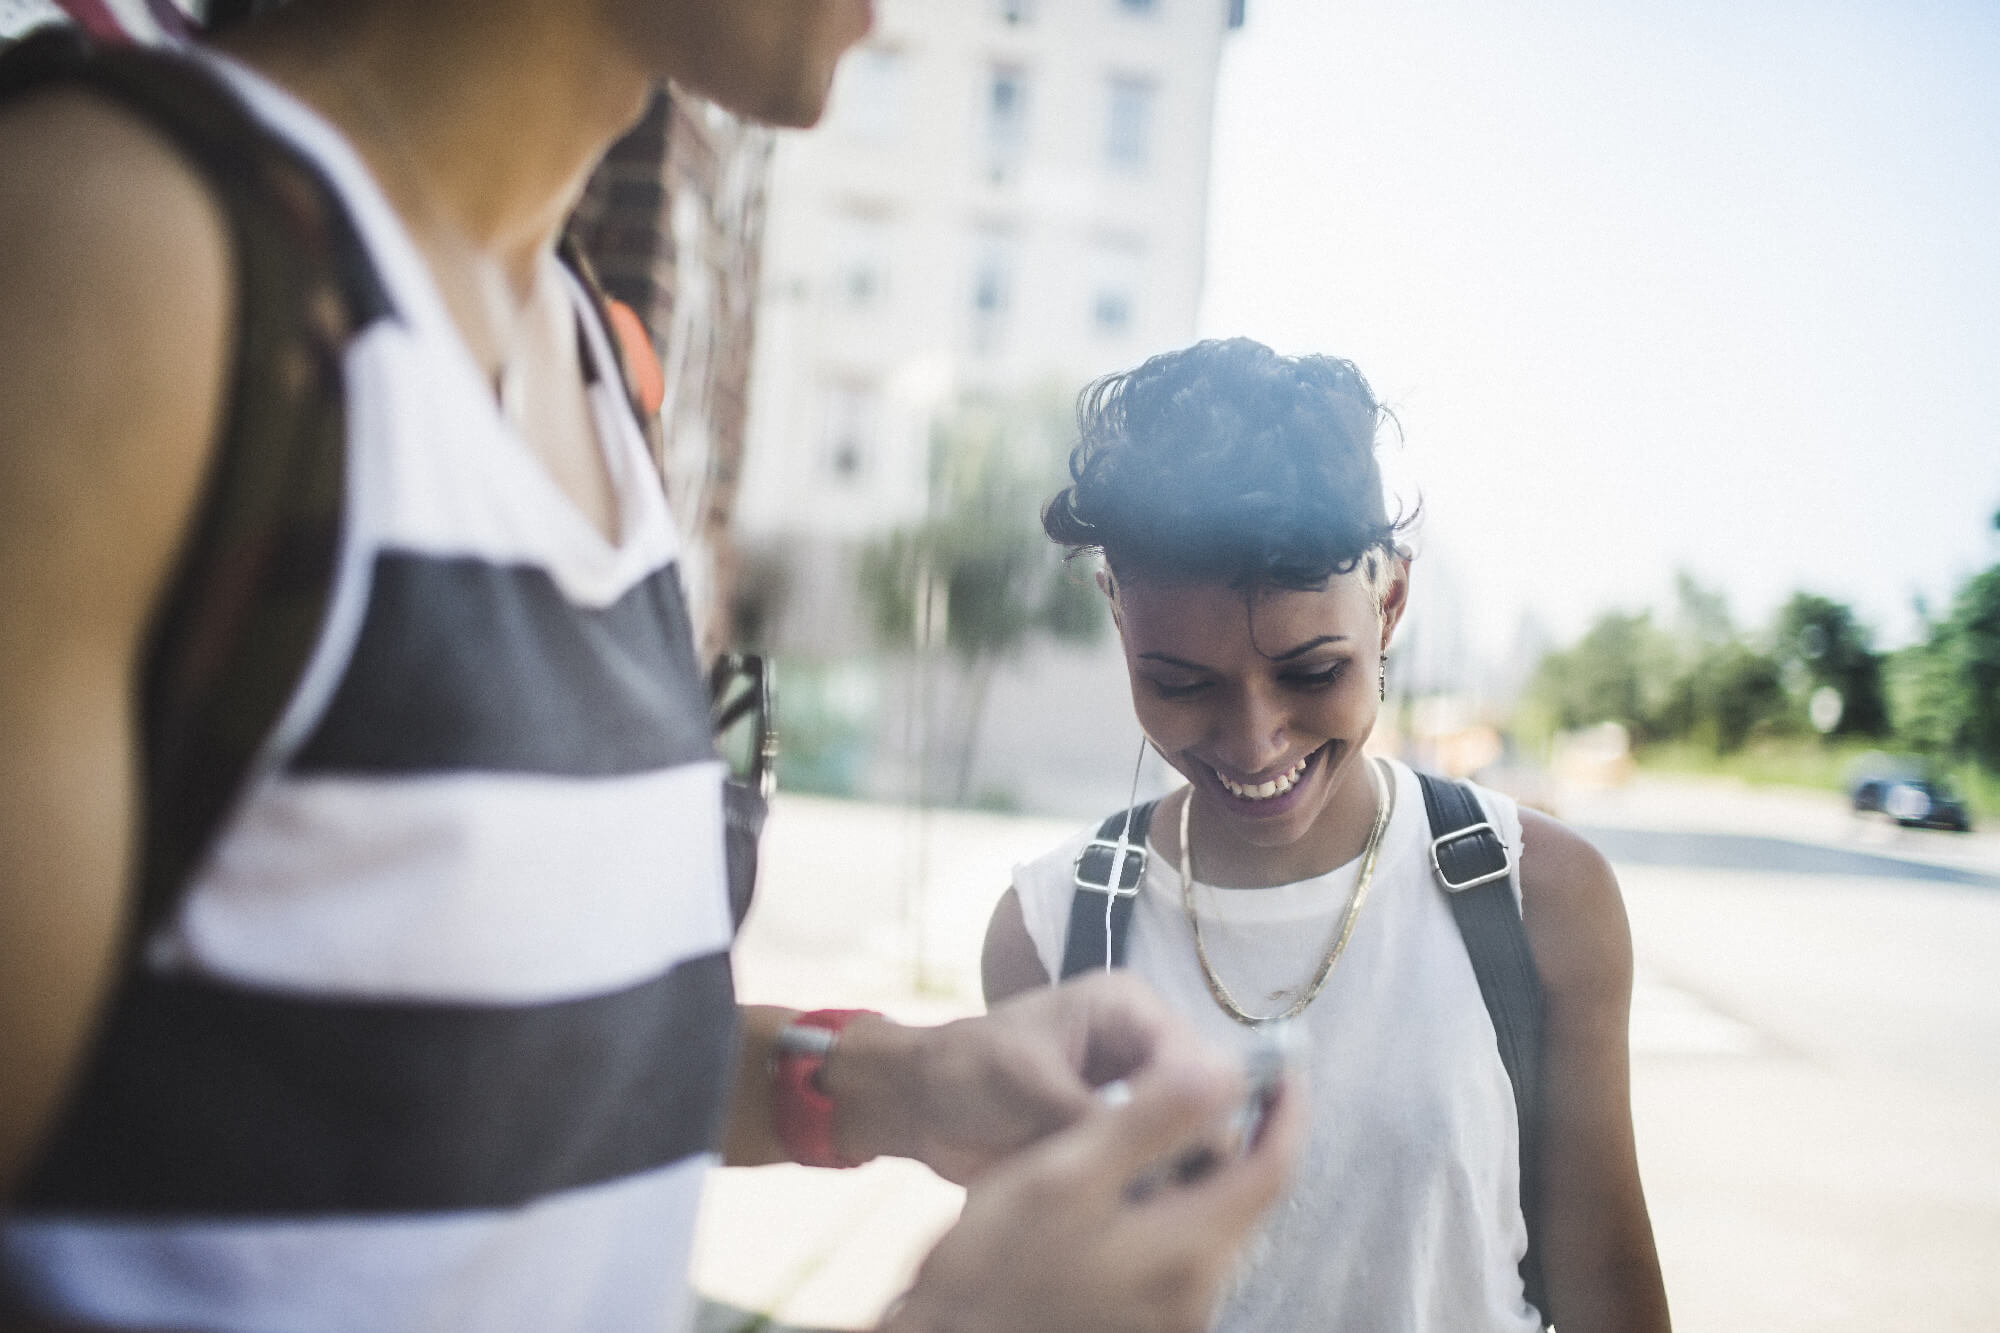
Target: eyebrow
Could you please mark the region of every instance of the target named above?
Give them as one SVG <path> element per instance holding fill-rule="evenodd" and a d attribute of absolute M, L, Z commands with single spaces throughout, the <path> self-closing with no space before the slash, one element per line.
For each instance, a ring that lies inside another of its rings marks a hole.
<path fill-rule="evenodd" d="M 1268 655 L 1267 660 L 1275 662 L 1290 661 L 1325 645 L 1346 641 L 1349 635 L 1321 635 L 1280 653 Z M 1202 664 L 1178 658 L 1164 652 L 1146 652 L 1138 655 L 1140 660 L 1153 661 L 1194 671 L 1206 671 L 1211 669 Z"/>

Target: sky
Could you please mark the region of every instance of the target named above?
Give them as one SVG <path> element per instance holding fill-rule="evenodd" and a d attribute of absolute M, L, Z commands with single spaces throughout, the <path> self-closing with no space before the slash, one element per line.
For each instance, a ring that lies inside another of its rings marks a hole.
<path fill-rule="evenodd" d="M 1250 0 L 1247 25 L 1228 40 L 1218 97 L 1202 335 L 1250 334 L 1286 352 L 1326 352 L 1354 359 L 1402 424 L 1391 470 L 1421 492 L 1425 515 L 1413 589 L 1419 612 L 1448 610 L 1482 659 L 1505 656 L 1526 614 L 1564 643 L 1604 609 L 1669 608 L 1676 568 L 1724 591 L 1739 624 L 1757 628 L 1798 587 L 1850 602 L 1889 648 L 1917 636 L 1916 596 L 1940 610 L 1963 577 L 2000 559 L 2000 100 L 2000 3 L 1687 1 L 1676 5 Z"/>

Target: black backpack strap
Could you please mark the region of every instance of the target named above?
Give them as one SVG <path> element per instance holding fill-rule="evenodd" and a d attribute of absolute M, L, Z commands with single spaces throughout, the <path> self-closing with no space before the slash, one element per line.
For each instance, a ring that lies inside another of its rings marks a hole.
<path fill-rule="evenodd" d="M 1148 856 L 1146 838 L 1157 800 L 1109 815 L 1077 857 L 1073 874 L 1074 889 L 1060 977 L 1066 979 L 1089 971 L 1125 966 L 1131 917 Z"/>
<path fill-rule="evenodd" d="M 1525 1292 L 1547 1326 L 1554 1318 L 1547 1305 L 1541 1269 L 1538 1176 L 1544 1012 L 1541 985 L 1512 885 L 1514 868 L 1504 843 L 1467 785 L 1423 774 L 1418 774 L 1432 835 L 1431 866 L 1450 903 L 1496 1034 L 1499 1052 L 1513 1088 L 1519 1126 L 1521 1203 L 1529 1242 L 1520 1266 Z"/>
<path fill-rule="evenodd" d="M 264 128 L 216 73 L 192 58 L 134 45 L 96 46 L 72 30 L 51 27 L 30 36 L 0 57 L 0 103 L 55 85 L 87 89 L 126 109 L 170 143 L 205 184 L 229 225 L 235 285 L 233 365 L 218 437 L 190 531 L 151 623 L 140 681 L 143 803 L 135 941 L 172 910 L 247 781 L 318 640 L 333 582 L 345 506 L 344 351 L 356 331 L 392 309 L 341 200 L 312 163 Z"/>

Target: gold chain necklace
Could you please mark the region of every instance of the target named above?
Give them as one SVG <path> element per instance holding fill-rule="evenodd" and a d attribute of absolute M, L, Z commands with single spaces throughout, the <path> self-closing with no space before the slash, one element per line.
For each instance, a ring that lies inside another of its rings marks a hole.
<path fill-rule="evenodd" d="M 1297 1016 L 1311 1004 L 1330 977 L 1353 932 L 1358 915 L 1367 896 L 1393 804 L 1393 789 L 1379 772 L 1379 761 L 1366 759 L 1366 769 L 1377 806 L 1374 821 L 1362 855 L 1358 879 L 1342 923 L 1309 985 L 1298 999 L 1280 1014 L 1253 1015 L 1239 1006 L 1209 959 L 1195 905 L 1190 833 L 1190 812 L 1195 792 L 1190 786 L 1183 803 L 1180 820 L 1180 872 L 1183 906 L 1192 934 L 1196 953 L 1207 986 L 1219 1006 L 1238 1022 L 1253 1027 Z"/>

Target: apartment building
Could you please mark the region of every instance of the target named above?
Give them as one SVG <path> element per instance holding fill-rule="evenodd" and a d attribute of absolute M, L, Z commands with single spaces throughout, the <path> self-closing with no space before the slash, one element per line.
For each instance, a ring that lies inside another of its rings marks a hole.
<path fill-rule="evenodd" d="M 1218 62 L 1227 31 L 1243 19 L 1239 0 L 882 0 L 875 35 L 843 64 L 825 125 L 810 134 L 782 135 L 773 160 L 738 531 L 751 544 L 777 537 L 863 537 L 923 512 L 928 425 L 938 406 L 963 389 L 1069 388 L 1192 337 L 1202 276 L 1211 122 Z"/>

